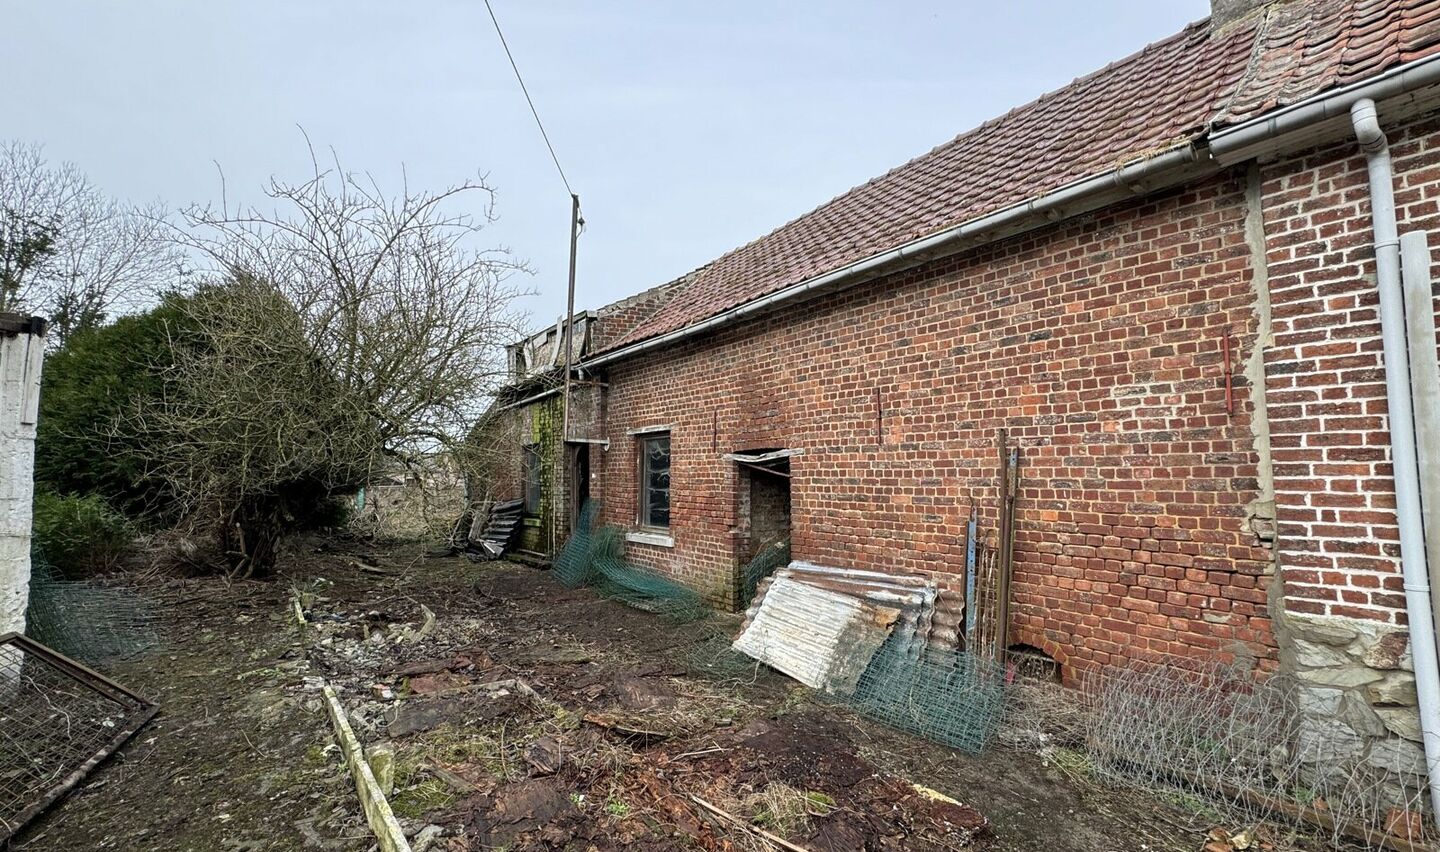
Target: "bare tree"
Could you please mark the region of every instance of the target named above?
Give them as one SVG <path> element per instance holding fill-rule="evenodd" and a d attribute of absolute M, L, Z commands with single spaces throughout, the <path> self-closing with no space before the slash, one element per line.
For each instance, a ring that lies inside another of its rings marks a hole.
<path fill-rule="evenodd" d="M 52 339 L 60 343 L 72 332 L 99 324 L 109 315 L 142 307 L 178 276 L 183 257 L 175 245 L 165 239 L 164 209 L 157 203 L 139 207 L 123 204 L 103 194 L 74 164 L 49 165 L 38 146 L 9 141 L 0 145 L 0 309 L 48 315 L 53 325 Z"/>
<path fill-rule="evenodd" d="M 184 211 L 179 239 L 212 262 L 207 282 L 189 302 L 204 340 L 177 340 L 172 390 L 147 404 L 138 417 L 149 435 L 149 462 L 170 481 L 195 518 L 214 524 L 233 570 L 248 572 L 269 567 L 277 540 L 319 504 L 364 485 L 381 464 L 439 450 L 462 453 L 467 428 L 504 377 L 503 345 L 516 337 L 520 319 L 511 309 L 518 292 L 508 281 L 518 267 L 505 252 L 475 248 L 475 238 L 492 216 L 493 193 L 481 182 L 469 181 L 433 194 L 404 188 L 398 196 L 386 196 L 372 180 L 343 172 L 338 166 L 295 185 L 273 180 L 267 190 L 276 212 L 195 207 Z M 451 210 L 463 197 L 482 201 L 480 218 Z"/>

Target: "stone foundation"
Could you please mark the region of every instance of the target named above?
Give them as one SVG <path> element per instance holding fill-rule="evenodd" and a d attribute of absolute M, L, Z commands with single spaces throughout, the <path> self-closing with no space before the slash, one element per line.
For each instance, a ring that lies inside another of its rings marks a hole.
<path fill-rule="evenodd" d="M 1281 671 L 1294 679 L 1299 720 L 1295 748 L 1306 778 L 1318 791 L 1344 781 L 1353 796 L 1368 790 L 1383 808 L 1423 807 L 1425 764 L 1408 630 L 1397 625 L 1335 616 L 1290 615 L 1285 616 L 1281 653 Z"/>

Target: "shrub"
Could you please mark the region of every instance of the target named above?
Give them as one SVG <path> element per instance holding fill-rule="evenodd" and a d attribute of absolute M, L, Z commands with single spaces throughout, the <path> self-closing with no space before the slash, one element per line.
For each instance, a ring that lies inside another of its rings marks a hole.
<path fill-rule="evenodd" d="M 164 481 L 148 473 L 139 458 L 139 437 L 125 416 L 137 410 L 141 399 L 162 393 L 173 361 L 173 341 L 198 340 L 198 328 L 184 310 L 188 297 L 171 295 L 153 310 L 72 335 L 61 349 L 49 355 L 42 375 L 41 405 L 36 444 L 36 482 L 42 488 L 61 495 L 96 494 L 131 518 L 153 515 L 159 520 L 173 520 L 172 503 Z"/>
<path fill-rule="evenodd" d="M 115 569 L 129 549 L 134 532 L 131 523 L 97 495 L 64 496 L 46 492 L 36 493 L 34 504 L 33 549 L 42 561 L 53 566 L 64 575 L 75 577 L 104 573 Z"/>

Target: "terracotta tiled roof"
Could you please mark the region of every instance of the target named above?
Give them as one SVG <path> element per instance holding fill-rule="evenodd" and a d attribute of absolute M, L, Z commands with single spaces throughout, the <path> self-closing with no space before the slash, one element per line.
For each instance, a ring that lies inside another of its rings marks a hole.
<path fill-rule="evenodd" d="M 1272 6 L 1253 48 L 1254 61 L 1225 103 L 1216 110 L 1215 124 L 1233 124 L 1334 88 L 1365 79 L 1394 66 L 1432 54 L 1440 41 L 1440 4 L 1432 0 L 1357 0 L 1310 2 L 1299 1 Z"/>
<path fill-rule="evenodd" d="M 1291 0 L 1212 32 L 1207 20 L 962 135 L 696 270 L 655 312 L 609 344 L 611 350 L 677 329 L 847 264 L 1052 191 L 1064 185 L 1191 142 L 1215 126 L 1238 122 L 1440 50 L 1440 0 Z"/>

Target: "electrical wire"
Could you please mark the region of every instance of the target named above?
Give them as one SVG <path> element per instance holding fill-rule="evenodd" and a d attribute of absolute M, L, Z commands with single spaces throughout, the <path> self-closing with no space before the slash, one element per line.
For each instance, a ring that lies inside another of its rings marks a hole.
<path fill-rule="evenodd" d="M 522 76 L 504 36 L 489 0 L 485 0 L 485 4 L 493 23 L 498 36 L 534 118 L 559 174 L 568 192 L 573 196 L 574 192 L 571 188 L 567 178 Z"/>

